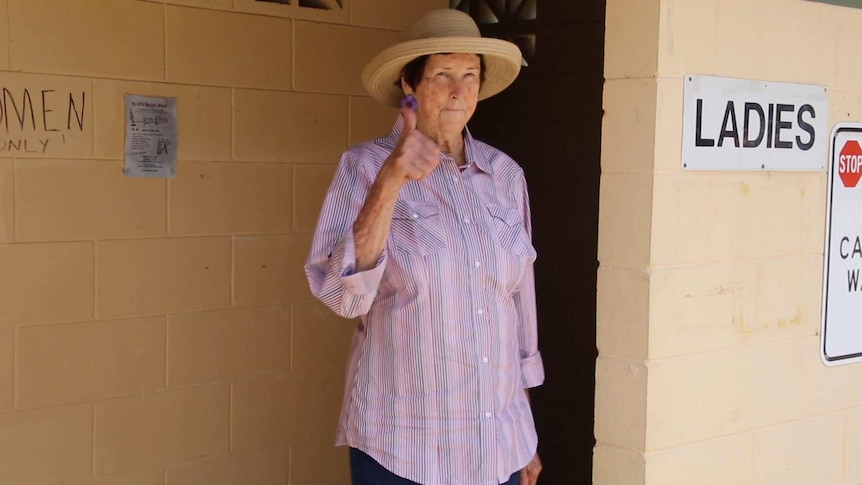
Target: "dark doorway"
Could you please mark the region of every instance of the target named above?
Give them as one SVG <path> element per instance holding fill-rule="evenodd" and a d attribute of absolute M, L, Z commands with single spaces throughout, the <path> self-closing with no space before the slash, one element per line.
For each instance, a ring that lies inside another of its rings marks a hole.
<path fill-rule="evenodd" d="M 508 153 L 524 167 L 530 190 L 534 240 L 539 256 L 536 265 L 540 343 L 546 370 L 546 384 L 531 392 L 540 440 L 540 453 L 545 467 L 539 484 L 556 485 L 591 484 L 592 467 L 596 344 L 596 281 L 602 106 L 605 0 L 454 0 L 452 4 L 476 17 L 486 35 L 507 38 L 519 44 L 529 63 L 512 87 L 495 97 L 481 103 L 470 126 L 474 135 Z"/>

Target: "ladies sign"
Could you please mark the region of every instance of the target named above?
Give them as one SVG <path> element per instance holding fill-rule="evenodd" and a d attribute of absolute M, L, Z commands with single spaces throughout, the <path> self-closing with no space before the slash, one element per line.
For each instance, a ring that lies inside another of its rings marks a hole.
<path fill-rule="evenodd" d="M 824 169 L 827 153 L 827 131 L 828 101 L 826 89 L 820 86 L 689 75 L 685 77 L 685 94 L 682 163 L 685 170 L 738 170 L 817 171 Z"/>

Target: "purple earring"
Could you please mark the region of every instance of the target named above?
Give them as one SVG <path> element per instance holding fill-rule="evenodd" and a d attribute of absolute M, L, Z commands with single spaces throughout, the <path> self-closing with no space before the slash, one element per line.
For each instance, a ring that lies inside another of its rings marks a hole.
<path fill-rule="evenodd" d="M 401 100 L 401 108 L 408 107 L 415 112 L 418 108 L 418 102 L 412 94 L 408 94 Z"/>

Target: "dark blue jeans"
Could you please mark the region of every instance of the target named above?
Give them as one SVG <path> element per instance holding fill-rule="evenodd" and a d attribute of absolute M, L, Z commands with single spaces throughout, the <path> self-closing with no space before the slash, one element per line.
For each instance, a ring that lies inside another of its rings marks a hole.
<path fill-rule="evenodd" d="M 349 451 L 352 485 L 419 485 L 417 483 L 398 476 L 389 471 L 368 455 L 360 450 L 351 447 Z M 500 485 L 518 485 L 519 475 L 518 471 L 510 477 L 508 481 Z"/>

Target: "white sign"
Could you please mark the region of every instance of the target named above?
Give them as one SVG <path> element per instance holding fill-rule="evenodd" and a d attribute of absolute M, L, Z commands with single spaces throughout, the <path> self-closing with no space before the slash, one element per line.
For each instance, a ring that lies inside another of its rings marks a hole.
<path fill-rule="evenodd" d="M 124 172 L 127 176 L 165 178 L 174 178 L 176 174 L 177 144 L 176 98 L 166 98 L 125 95 L 126 122 L 125 157 Z"/>
<path fill-rule="evenodd" d="M 828 184 L 827 209 L 821 337 L 821 356 L 824 363 L 830 366 L 862 361 L 862 180 L 862 123 L 838 123 L 833 130 L 830 149 L 831 162 L 827 180 Z"/>
<path fill-rule="evenodd" d="M 684 114 L 682 164 L 684 170 L 768 171 L 819 171 L 825 167 L 828 148 L 827 134 L 828 102 L 827 89 L 822 86 L 771 82 L 704 76 L 686 75 L 684 86 Z"/>

